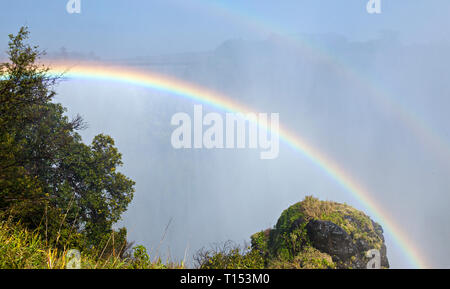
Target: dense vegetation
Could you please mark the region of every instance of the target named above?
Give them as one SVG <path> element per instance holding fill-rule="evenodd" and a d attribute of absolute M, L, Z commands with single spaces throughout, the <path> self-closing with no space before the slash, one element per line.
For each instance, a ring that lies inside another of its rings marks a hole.
<path fill-rule="evenodd" d="M 366 256 L 367 251 L 373 249 L 379 250 L 381 255 L 380 267 L 389 268 L 381 225 L 374 222 L 365 214 L 347 205 L 329 201 L 321 201 L 311 196 L 307 196 L 304 200 L 291 206 L 282 213 L 274 227 L 251 235 L 251 245 L 244 250 L 234 245 L 217 246 L 211 249 L 199 251 L 196 257 L 198 268 L 258 268 L 323 269 L 346 268 L 365 268 L 370 258 Z"/>
<path fill-rule="evenodd" d="M 112 229 L 133 198 L 134 182 L 117 170 L 122 165 L 121 156 L 110 136 L 98 134 L 90 144 L 85 144 L 78 133 L 85 125 L 80 115 L 70 120 L 65 114 L 66 110 L 62 105 L 53 102 L 55 94 L 54 89 L 60 78 L 49 73 L 49 68 L 37 63 L 42 52 L 27 43 L 28 33 L 27 28 L 21 28 L 17 35 L 10 35 L 8 54 L 10 61 L 0 64 L 0 268 L 64 268 L 67 263 L 67 253 L 71 248 L 81 251 L 81 268 L 184 268 L 184 263 L 163 262 L 158 258 L 151 259 L 143 246 L 133 246 L 127 240 L 126 228 Z M 205 269 L 224 268 L 229 269 L 276 268 L 363 268 L 367 262 L 366 251 L 370 249 L 380 250 L 383 258 L 381 266 L 388 267 L 382 228 L 363 213 L 343 204 L 306 197 L 303 201 L 293 205 L 284 211 L 273 228 L 251 235 L 251 246 L 241 247 L 229 242 L 212 248 L 199 250 L 194 257 L 196 267 Z"/>
<path fill-rule="evenodd" d="M 91 144 L 85 144 L 77 132 L 86 125 L 80 116 L 70 119 L 65 115 L 66 109 L 60 104 L 53 102 L 55 94 L 54 87 L 61 78 L 51 74 L 48 67 L 38 64 L 41 53 L 36 46 L 32 46 L 27 43 L 29 33 L 27 28 L 21 28 L 17 35 L 9 35 L 10 40 L 7 52 L 10 61 L 0 64 L 0 247 L 0 268 L 59 268 L 64 266 L 66 250 L 73 248 L 80 250 L 86 267 L 132 267 L 139 263 L 141 267 L 162 267 L 161 262 L 149 260 L 144 247 L 137 246 L 133 256 L 130 251 L 131 244 L 127 242 L 125 228 L 113 230 L 113 225 L 117 222 L 133 198 L 134 182 L 116 169 L 122 165 L 121 156 L 114 144 L 114 140 L 109 136 L 101 134 L 94 137 Z"/>
<path fill-rule="evenodd" d="M 48 246 L 40 233 L 36 231 L 31 231 L 27 229 L 19 223 L 14 223 L 9 220 L 0 221 L 0 268 L 19 269 L 62 269 L 67 267 L 67 263 L 72 258 L 67 254 L 69 250 Z M 107 250 L 108 246 L 100 246 L 96 248 L 85 249 L 81 252 L 80 267 L 84 269 L 154 269 L 177 268 L 184 268 L 184 262 L 174 263 L 169 260 L 164 262 L 158 257 L 152 259 L 148 254 L 146 248 L 142 246 L 135 246 L 132 250 L 123 252 Z"/>

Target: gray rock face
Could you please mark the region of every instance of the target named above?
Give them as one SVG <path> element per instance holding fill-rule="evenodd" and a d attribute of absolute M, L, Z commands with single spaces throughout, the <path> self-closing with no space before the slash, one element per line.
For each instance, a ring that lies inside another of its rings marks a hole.
<path fill-rule="evenodd" d="M 306 227 L 310 240 L 315 248 L 330 255 L 335 259 L 339 259 L 341 261 L 351 258 L 351 256 L 355 255 L 358 250 L 352 239 L 348 233 L 343 229 L 337 225 L 330 221 L 313 220 L 308 223 Z"/>
<path fill-rule="evenodd" d="M 343 269 L 360 268 L 367 268 L 369 264 L 373 267 L 389 268 L 387 253 L 382 227 L 363 212 L 348 205 L 331 201 L 323 201 L 308 195 L 303 201 L 294 204 L 282 212 L 273 228 L 252 235 L 252 249 L 258 250 L 265 260 L 266 265 L 275 268 L 302 268 L 311 269 L 318 268 L 322 269 L 333 268 Z M 366 256 L 370 252 L 372 256 Z"/>
<path fill-rule="evenodd" d="M 350 267 L 355 268 L 366 268 L 367 262 L 371 259 L 366 256 L 366 252 L 371 249 L 364 239 L 354 239 L 342 228 L 331 221 L 317 220 L 311 220 L 306 226 L 307 233 L 313 247 L 332 256 L 333 261 L 337 263 L 339 267 L 346 268 Z M 384 268 L 389 268 L 389 265 L 386 253 L 386 245 L 383 243 L 380 250 L 381 263 L 379 264 Z M 382 230 L 380 225 L 377 229 L 382 239 Z"/>

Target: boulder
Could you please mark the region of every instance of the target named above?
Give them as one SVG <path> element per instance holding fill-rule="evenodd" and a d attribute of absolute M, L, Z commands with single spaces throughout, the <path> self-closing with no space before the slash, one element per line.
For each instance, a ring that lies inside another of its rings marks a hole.
<path fill-rule="evenodd" d="M 252 235 L 252 249 L 257 250 L 263 257 L 267 267 L 272 268 L 366 268 L 368 263 L 374 256 L 368 257 L 367 252 L 374 249 L 378 250 L 380 258 L 379 262 L 380 268 L 389 268 L 387 253 L 382 227 L 362 212 L 355 209 L 348 205 L 329 201 L 321 201 L 310 196 L 302 201 L 293 205 L 284 211 L 273 228 Z"/>

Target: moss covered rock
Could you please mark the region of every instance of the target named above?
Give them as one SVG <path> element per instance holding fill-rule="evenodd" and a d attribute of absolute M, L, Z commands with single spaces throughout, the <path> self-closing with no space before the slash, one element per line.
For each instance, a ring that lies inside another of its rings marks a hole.
<path fill-rule="evenodd" d="M 382 227 L 373 221 L 366 214 L 347 205 L 329 201 L 321 201 L 308 195 L 302 202 L 294 204 L 282 213 L 273 229 L 269 229 L 255 234 L 251 237 L 252 249 L 260 253 L 264 258 L 266 267 L 279 268 L 365 268 L 370 258 L 366 256 L 367 251 L 374 249 L 379 250 L 381 257 L 381 267 L 389 268 Z"/>

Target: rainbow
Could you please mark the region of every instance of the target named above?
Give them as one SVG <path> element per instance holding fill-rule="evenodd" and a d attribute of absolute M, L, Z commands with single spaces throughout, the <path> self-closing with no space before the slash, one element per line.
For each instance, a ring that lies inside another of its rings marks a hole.
<path fill-rule="evenodd" d="M 96 80 L 121 82 L 153 89 L 199 102 L 228 112 L 245 113 L 253 111 L 239 103 L 234 101 L 228 97 L 201 87 L 176 79 L 146 71 L 106 65 L 101 63 L 65 63 L 51 63 L 49 74 L 53 76 L 61 76 L 68 78 Z M 415 268 L 428 268 L 424 257 L 404 232 L 371 196 L 370 192 L 355 180 L 338 164 L 310 145 L 303 139 L 290 130 L 280 126 L 278 133 L 281 141 L 296 151 L 301 153 L 349 192 L 363 205 L 368 209 L 372 216 L 376 218 L 402 249 L 405 255 Z"/>
<path fill-rule="evenodd" d="M 382 111 L 389 113 L 402 122 L 407 129 L 411 131 L 422 144 L 428 147 L 428 152 L 434 152 L 439 161 L 444 161 L 447 166 L 450 162 L 450 147 L 447 140 L 416 113 L 407 107 L 407 104 L 399 102 L 392 93 L 380 83 L 376 83 L 357 68 L 337 56 L 332 52 L 317 45 L 314 42 L 307 39 L 293 36 L 284 28 L 268 21 L 269 20 L 259 18 L 250 11 L 244 11 L 231 2 L 223 1 L 209 1 L 199 0 L 195 9 L 202 9 L 210 14 L 212 13 L 227 20 L 231 23 L 237 23 L 246 27 L 265 38 L 272 35 L 287 42 L 294 47 L 310 55 L 327 62 L 340 72 L 339 73 L 348 78 L 357 81 L 358 84 L 363 85 L 369 95 L 374 95 L 373 99 Z"/>

